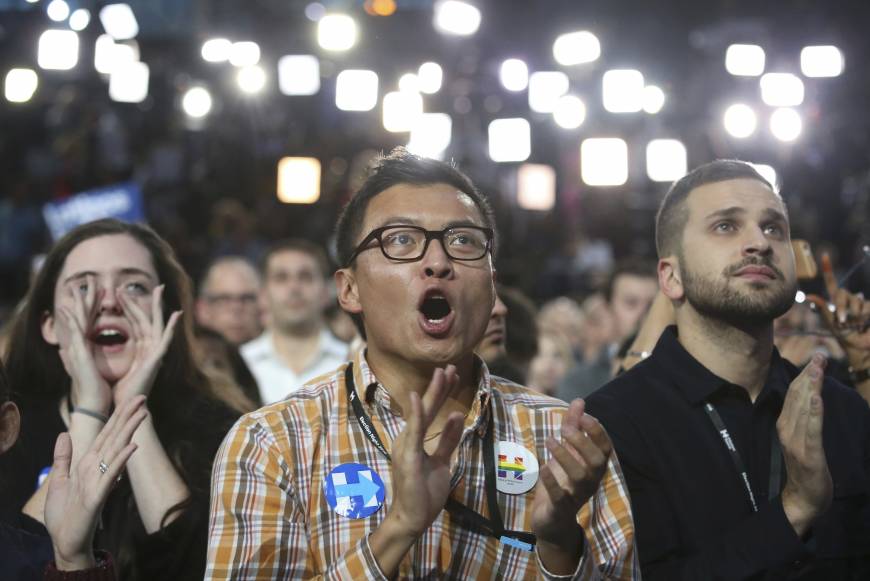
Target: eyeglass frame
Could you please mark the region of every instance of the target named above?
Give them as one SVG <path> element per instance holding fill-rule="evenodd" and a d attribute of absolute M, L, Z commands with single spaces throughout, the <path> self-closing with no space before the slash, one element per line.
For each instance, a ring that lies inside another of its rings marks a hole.
<path fill-rule="evenodd" d="M 373 229 L 357 246 L 347 261 L 345 267 L 349 267 L 360 253 L 366 250 L 373 248 L 370 244 L 372 240 L 377 240 L 380 249 L 385 258 L 397 262 L 407 263 L 421 261 L 425 255 L 432 240 L 437 239 L 441 244 L 446 255 L 452 260 L 468 262 L 479 260 L 485 257 L 487 253 L 491 253 L 494 235 L 494 229 L 475 225 L 455 225 L 439 230 L 428 230 L 420 226 L 404 224 L 392 224 Z M 395 258 L 388 255 L 384 249 L 381 237 L 386 230 L 404 228 L 416 230 L 424 233 L 425 241 L 422 251 L 418 257 L 412 258 Z M 471 229 L 481 231 L 486 235 L 486 243 L 483 252 L 479 257 L 471 258 L 461 258 L 453 256 L 444 243 L 444 237 L 448 231 L 460 229 Z"/>

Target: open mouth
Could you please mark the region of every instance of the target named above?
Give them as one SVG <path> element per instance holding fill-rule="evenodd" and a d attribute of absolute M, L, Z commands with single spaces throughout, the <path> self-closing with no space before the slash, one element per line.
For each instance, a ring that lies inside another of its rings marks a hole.
<path fill-rule="evenodd" d="M 436 291 L 425 297 L 420 306 L 420 311 L 427 320 L 434 323 L 442 320 L 448 316 L 452 310 L 448 300 L 441 294 Z"/>
<path fill-rule="evenodd" d="M 116 347 L 124 345 L 127 342 L 128 338 L 127 334 L 122 330 L 114 327 L 104 327 L 96 329 L 91 335 L 90 340 L 94 343 L 103 347 Z"/>

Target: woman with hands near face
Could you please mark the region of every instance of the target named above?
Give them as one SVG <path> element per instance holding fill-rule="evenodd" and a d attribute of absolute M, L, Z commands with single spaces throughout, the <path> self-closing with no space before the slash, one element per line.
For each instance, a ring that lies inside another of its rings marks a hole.
<path fill-rule="evenodd" d="M 110 495 L 96 539 L 118 557 L 117 569 L 124 579 L 201 578 L 204 567 L 209 478 L 212 459 L 220 441 L 238 415 L 213 397 L 212 385 L 196 364 L 191 347 L 190 293 L 190 282 L 168 245 L 147 227 L 104 219 L 76 228 L 54 246 L 28 296 L 26 309 L 13 330 L 8 362 L 12 384 L 28 387 L 22 394 L 26 454 L 18 459 L 12 495 L 0 503 L 5 513 L 18 510 L 35 521 L 44 522 L 46 495 L 54 481 L 49 446 L 61 432 L 68 431 L 72 446 L 70 468 L 74 473 L 113 411 L 144 395 L 149 412 L 131 438 L 138 450 L 130 459 L 115 491 Z M 45 482 L 39 476 L 48 472 Z"/>

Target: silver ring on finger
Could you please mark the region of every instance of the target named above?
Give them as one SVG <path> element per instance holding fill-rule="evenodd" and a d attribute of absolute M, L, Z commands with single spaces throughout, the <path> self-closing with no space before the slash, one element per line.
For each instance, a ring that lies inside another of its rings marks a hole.
<path fill-rule="evenodd" d="M 101 473 L 104 474 L 108 471 L 109 467 L 102 459 L 99 463 L 98 468 Z"/>

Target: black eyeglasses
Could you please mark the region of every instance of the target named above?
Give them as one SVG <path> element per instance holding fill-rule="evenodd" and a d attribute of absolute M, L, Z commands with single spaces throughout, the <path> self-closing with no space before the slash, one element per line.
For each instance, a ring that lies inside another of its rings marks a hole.
<path fill-rule="evenodd" d="M 370 243 L 375 239 L 384 256 L 392 260 L 402 262 L 412 262 L 422 259 L 431 240 L 439 240 L 445 252 L 451 259 L 461 261 L 472 261 L 481 259 L 492 249 L 493 229 L 474 226 L 451 227 L 438 231 L 427 230 L 421 227 L 406 225 L 394 225 L 378 228 L 370 232 L 357 247 L 347 262 L 348 267 L 362 251 L 375 247 Z"/>

